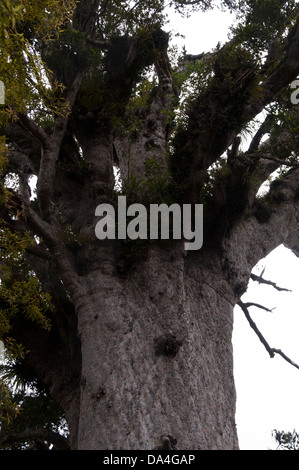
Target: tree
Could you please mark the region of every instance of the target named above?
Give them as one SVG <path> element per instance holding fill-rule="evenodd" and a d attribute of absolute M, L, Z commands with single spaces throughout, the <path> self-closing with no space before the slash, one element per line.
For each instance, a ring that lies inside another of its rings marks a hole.
<path fill-rule="evenodd" d="M 163 1 L 81 0 L 74 9 L 65 1 L 65 16 L 49 24 L 49 12 L 58 2 L 36 2 L 41 8 L 29 16 L 26 1 L 5 2 L 21 14 L 9 27 L 0 46 L 5 50 L 7 38 L 23 37 L 20 47 L 4 55 L 8 76 L 20 76 L 26 90 L 23 94 L 7 81 L 2 131 L 5 140 L 2 151 L 1 244 L 1 336 L 14 358 L 30 370 L 64 412 L 68 424 L 71 449 L 238 449 L 235 421 L 235 396 L 231 339 L 234 307 L 246 290 L 253 266 L 263 257 L 282 243 L 299 255 L 298 218 L 298 105 L 292 101 L 293 85 L 299 71 L 299 29 L 298 6 L 295 1 L 263 0 L 221 2 L 222 7 L 234 10 L 239 16 L 229 41 L 215 50 L 194 56 L 184 52 L 172 58 Z M 119 198 L 125 196 L 135 235 L 139 224 L 133 219 L 141 205 L 148 211 L 153 204 L 188 206 L 194 216 L 191 232 L 196 226 L 195 209 L 203 205 L 203 246 L 196 250 L 188 250 L 182 237 L 168 239 L 124 236 L 100 240 L 95 231 L 99 221 L 108 233 L 107 217 L 96 209 L 114 207 L 119 221 L 123 218 Z M 215 6 L 217 2 L 176 0 L 171 5 L 183 13 Z M 264 196 L 259 196 L 258 189 L 275 173 L 275 178 Z M 114 184 L 117 170 L 122 184 Z"/>
<path fill-rule="evenodd" d="M 12 392 L 3 380 L 0 385 L 1 408 L 0 411 L 1 425 L 0 448 L 7 450 L 69 450 L 68 432 L 66 423 L 61 409 L 57 403 L 49 396 L 48 392 L 41 383 L 39 388 L 34 388 L 29 390 L 24 387 Z M 24 365 L 19 359 L 10 371 L 6 365 L 6 374 L 20 372 L 24 375 Z M 20 370 L 16 371 L 16 365 Z M 15 375 L 12 380 L 15 381 Z"/>
<path fill-rule="evenodd" d="M 273 436 L 275 439 L 278 445 L 277 450 L 298 450 L 299 448 L 298 441 L 299 437 L 297 432 L 295 430 L 292 432 L 287 432 L 275 430 L 273 432 Z"/>

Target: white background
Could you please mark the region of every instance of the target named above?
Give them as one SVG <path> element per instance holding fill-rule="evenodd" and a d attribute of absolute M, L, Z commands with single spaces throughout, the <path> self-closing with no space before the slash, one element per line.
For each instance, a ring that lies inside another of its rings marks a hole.
<path fill-rule="evenodd" d="M 276 448 L 276 443 L 271 436 L 274 429 L 289 431 L 296 429 L 299 433 L 299 406 L 298 402 L 299 382 L 299 371 L 277 355 L 272 359 L 250 326 L 241 309 L 238 306 L 235 310 L 235 322 L 233 338 L 235 379 L 237 395 L 237 408 L 236 419 L 240 450 L 264 450 Z M 276 249 L 265 259 L 260 261 L 253 271 L 259 275 L 265 266 L 263 277 L 274 282 L 279 286 L 291 289 L 292 292 L 278 292 L 272 287 L 250 282 L 248 290 L 241 300 L 259 303 L 271 309 L 275 307 L 272 313 L 257 309 L 250 309 L 250 314 L 271 347 L 281 350 L 295 362 L 299 364 L 299 346 L 298 342 L 299 322 L 299 259 L 289 250 L 281 246 Z M 183 18 L 176 14 L 171 14 L 169 30 L 183 34 L 185 38 L 174 37 L 173 41 L 181 48 L 185 45 L 187 53 L 196 54 L 209 51 L 216 46 L 219 41 L 223 44 L 227 38 L 228 28 L 234 20 L 234 16 L 217 10 L 193 14 L 188 18 Z"/>

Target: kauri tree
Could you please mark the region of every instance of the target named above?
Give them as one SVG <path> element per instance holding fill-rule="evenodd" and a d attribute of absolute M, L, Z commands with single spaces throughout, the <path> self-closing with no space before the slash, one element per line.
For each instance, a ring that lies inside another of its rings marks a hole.
<path fill-rule="evenodd" d="M 202 54 L 173 53 L 164 1 L 92 0 L 71 1 L 63 0 L 8 0 L 1 2 L 0 77 L 5 86 L 5 102 L 1 107 L 1 151 L 0 334 L 15 370 L 38 390 L 42 409 L 52 406 L 50 416 L 42 416 L 31 427 L 19 408 L 30 409 L 30 396 L 14 397 L 3 380 L 1 388 L 1 442 L 15 448 L 33 438 L 38 449 L 50 442 L 54 448 L 89 449 L 237 449 L 232 343 L 233 310 L 247 288 L 253 266 L 281 243 L 299 255 L 298 102 L 294 84 L 299 71 L 299 10 L 297 1 L 263 0 L 198 1 L 172 0 L 171 5 L 183 14 L 219 6 L 235 12 L 237 19 L 228 42 Z M 127 204 L 175 204 L 203 205 L 203 246 L 197 250 L 185 250 L 184 239 L 154 240 L 146 237 L 99 240 L 94 229 L 99 220 L 96 208 L 103 203 L 117 206 L 119 196 L 126 196 Z M 62 410 L 69 428 L 69 441 L 56 435 L 62 424 L 56 405 Z M 271 176 L 273 180 L 262 196 L 258 190 Z M 198 44 L 199 53 L 205 44 Z"/>

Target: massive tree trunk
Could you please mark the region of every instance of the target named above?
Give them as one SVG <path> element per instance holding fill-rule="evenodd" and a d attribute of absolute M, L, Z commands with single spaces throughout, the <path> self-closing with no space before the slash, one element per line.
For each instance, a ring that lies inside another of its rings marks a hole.
<path fill-rule="evenodd" d="M 28 116 L 21 115 L 7 127 L 9 164 L 19 175 L 19 191 L 10 190 L 7 204 L 1 208 L 1 216 L 11 230 L 21 234 L 27 231 L 38 238 L 35 245 L 26 250 L 26 260 L 45 291 L 51 294 L 55 310 L 50 314 L 51 332 L 37 332 L 36 327 L 19 315 L 13 317 L 11 333 L 27 349 L 25 360 L 64 410 L 69 425 L 71 449 L 185 449 L 238 449 L 235 419 L 232 337 L 234 307 L 246 290 L 252 267 L 282 242 L 298 254 L 298 188 L 299 168 L 296 160 L 298 115 L 296 105 L 284 117 L 271 112 L 253 137 L 247 151 L 239 150 L 242 131 L 268 104 L 286 101 L 286 89 L 299 72 L 299 20 L 282 24 L 281 36 L 291 29 L 275 63 L 261 62 L 243 47 L 240 36 L 205 58 L 201 75 L 206 66 L 207 76 L 197 86 L 181 120 L 175 121 L 179 103 L 179 80 L 174 84 L 173 73 L 167 53 L 168 37 L 156 24 L 131 30 L 132 36 L 122 34 L 122 28 L 110 32 L 109 2 L 88 2 L 83 0 L 69 32 L 72 39 L 65 52 L 89 56 L 84 70 L 75 62 L 73 81 L 63 88 L 64 111 L 54 116 L 50 132 L 46 115 L 44 128 Z M 204 240 L 201 250 L 185 251 L 183 240 L 97 240 L 95 208 L 102 203 L 115 203 L 113 165 L 119 167 L 124 184 L 123 192 L 131 202 L 152 203 L 204 204 Z M 275 171 L 285 166 L 290 167 L 272 184 L 265 198 L 257 198 L 258 187 Z M 31 175 L 37 176 L 37 198 L 32 202 L 28 182 Z M 155 67 L 156 83 L 141 79 L 149 64 Z M 54 78 L 64 80 L 60 61 L 54 65 Z M 142 97 L 133 87 L 141 82 L 146 91 Z M 100 8 L 109 33 L 101 31 L 102 17 L 97 15 Z M 66 38 L 54 50 L 64 50 Z M 89 41 L 100 51 L 90 50 Z M 193 59 L 185 54 L 183 62 Z"/>
<path fill-rule="evenodd" d="M 238 446 L 234 419 L 235 411 L 235 393 L 233 375 L 233 358 L 231 340 L 235 297 L 232 288 L 224 278 L 219 256 L 212 252 L 188 258 L 177 248 L 158 248 L 151 248 L 143 261 L 123 279 L 103 272 L 99 269 L 83 279 L 86 295 L 81 301 L 78 317 L 82 348 L 82 367 L 79 430 L 79 449 L 154 449 L 163 448 L 190 449 L 234 449 Z"/>
<path fill-rule="evenodd" d="M 235 409 L 236 395 L 234 387 L 232 337 L 234 306 L 246 289 L 252 268 L 258 260 L 288 238 L 289 228 L 298 224 L 295 206 L 291 217 L 282 208 L 274 217 L 273 224 L 280 220 L 280 227 L 274 234 L 272 224 L 259 224 L 255 217 L 243 221 L 225 242 L 222 249 L 210 246 L 207 239 L 205 247 L 196 252 L 184 251 L 181 244 L 151 247 L 142 254 L 142 259 L 132 265 L 125 275 L 118 274 L 112 257 L 110 266 L 100 267 L 82 279 L 84 294 L 78 303 L 78 329 L 81 339 L 82 365 L 78 435 L 78 446 L 82 449 L 226 449 L 238 449 L 238 443 L 235 422 Z"/>
<path fill-rule="evenodd" d="M 271 210 L 257 204 L 251 215 L 245 214 L 219 242 L 216 227 L 214 232 L 205 232 L 203 247 L 196 251 L 185 251 L 183 241 L 131 242 L 120 250 L 121 241 L 111 240 L 97 241 L 94 230 L 95 222 L 84 230 L 84 242 L 79 246 L 68 245 L 72 251 L 51 241 L 55 262 L 39 263 L 34 255 L 31 262 L 40 278 L 46 280 L 43 287 L 51 292 L 57 307 L 51 332 L 38 335 L 28 323 L 15 326 L 14 336 L 21 339 L 28 352 L 26 359 L 64 410 L 69 424 L 71 449 L 236 449 L 238 444 L 235 422 L 235 407 L 236 397 L 233 374 L 233 355 L 231 339 L 233 326 L 233 308 L 246 290 L 252 267 L 282 242 L 298 255 L 298 168 L 270 190 L 268 204 Z M 77 213 L 83 217 L 86 212 L 84 208 Z"/>
<path fill-rule="evenodd" d="M 238 442 L 235 421 L 236 392 L 234 387 L 232 337 L 234 306 L 246 289 L 252 268 L 257 261 L 283 242 L 295 250 L 296 230 L 298 223 L 298 208 L 291 209 L 286 201 L 272 215 L 267 223 L 260 223 L 255 216 L 245 218 L 223 242 L 222 248 L 205 240 L 202 250 L 184 251 L 182 242 L 166 241 L 141 247 L 125 270 L 113 242 L 94 240 L 86 245 L 89 255 L 89 265 L 93 268 L 69 283 L 75 310 L 70 309 L 67 323 L 65 305 L 61 324 L 49 334 L 33 339 L 32 330 L 28 334 L 30 350 L 26 358 L 40 378 L 47 384 L 52 395 L 64 409 L 69 424 L 71 449 L 113 450 L 120 449 L 175 449 L 179 450 L 212 449 L 238 449 Z M 23 328 L 21 337 L 26 345 Z"/>

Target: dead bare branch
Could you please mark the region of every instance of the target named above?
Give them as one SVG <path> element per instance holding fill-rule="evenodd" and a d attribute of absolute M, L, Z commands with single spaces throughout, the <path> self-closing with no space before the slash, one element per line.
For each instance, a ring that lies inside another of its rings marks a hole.
<path fill-rule="evenodd" d="M 260 304 L 252 302 L 247 302 L 249 303 L 244 304 L 247 308 L 250 307 L 256 307 L 266 311 L 272 313 L 275 308 L 275 307 L 271 309 L 268 308 Z"/>
<path fill-rule="evenodd" d="M 242 303 L 241 299 L 238 303 L 238 304 L 244 313 L 246 318 L 248 321 L 251 327 L 255 332 L 262 343 L 269 354 L 270 358 L 274 358 L 276 353 L 277 354 L 278 354 L 289 363 L 296 368 L 299 369 L 299 365 L 298 365 L 282 352 L 280 349 L 272 348 L 270 346 L 258 328 L 256 324 L 252 319 L 249 313 L 248 306 L 249 304 Z"/>
<path fill-rule="evenodd" d="M 263 277 L 256 275 L 252 273 L 251 272 L 251 276 L 250 276 L 253 281 L 257 281 L 257 282 L 265 284 L 270 285 L 276 289 L 276 290 L 280 291 L 284 291 L 291 292 L 291 290 L 277 286 L 276 283 L 273 282 L 265 279 Z"/>

